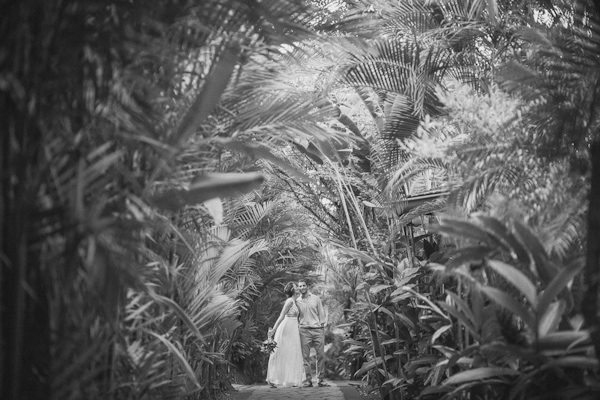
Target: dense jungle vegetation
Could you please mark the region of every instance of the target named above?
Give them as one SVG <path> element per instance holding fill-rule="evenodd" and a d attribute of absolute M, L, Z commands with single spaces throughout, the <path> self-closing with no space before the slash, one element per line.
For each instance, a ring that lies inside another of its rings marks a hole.
<path fill-rule="evenodd" d="M 45 399 L 218 399 L 236 383 L 264 381 L 267 358 L 258 349 L 281 309 L 283 283 L 308 275 L 328 308 L 327 371 L 328 379 L 364 379 L 385 399 L 599 399 L 600 326 L 598 300 L 600 264 L 600 1 L 578 0 L 0 0 L 0 332 L 0 392 L 4 400 Z"/>

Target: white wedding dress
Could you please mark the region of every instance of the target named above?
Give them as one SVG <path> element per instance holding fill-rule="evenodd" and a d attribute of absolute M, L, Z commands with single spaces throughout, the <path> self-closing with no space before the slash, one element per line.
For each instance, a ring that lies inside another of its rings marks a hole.
<path fill-rule="evenodd" d="M 305 377 L 303 364 L 298 323 L 298 316 L 299 312 L 297 307 L 294 302 L 275 333 L 273 338 L 277 344 L 275 350 L 270 354 L 267 373 L 267 382 L 277 385 L 290 386 L 301 386 Z"/>

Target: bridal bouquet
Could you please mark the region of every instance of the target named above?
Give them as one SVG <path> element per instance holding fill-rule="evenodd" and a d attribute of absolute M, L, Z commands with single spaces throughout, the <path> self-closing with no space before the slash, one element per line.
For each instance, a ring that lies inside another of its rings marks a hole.
<path fill-rule="evenodd" d="M 273 339 L 269 338 L 268 339 L 262 342 L 261 348 L 261 352 L 267 354 L 268 354 L 272 353 L 277 346 L 277 344 Z"/>
<path fill-rule="evenodd" d="M 268 354 L 272 353 L 277 346 L 277 344 L 275 340 L 273 340 L 271 330 L 269 330 L 268 337 L 264 342 L 263 340 L 260 351 L 263 353 Z"/>

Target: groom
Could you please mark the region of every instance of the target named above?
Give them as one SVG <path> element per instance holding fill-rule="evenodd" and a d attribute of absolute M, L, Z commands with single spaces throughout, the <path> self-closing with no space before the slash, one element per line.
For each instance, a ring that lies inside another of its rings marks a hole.
<path fill-rule="evenodd" d="M 306 376 L 306 382 L 303 387 L 313 387 L 310 360 L 310 347 L 315 348 L 317 357 L 317 372 L 318 386 L 331 386 L 324 382 L 324 327 L 327 320 L 321 301 L 319 297 L 309 292 L 306 280 L 302 279 L 298 281 L 298 286 L 301 296 L 296 301 L 300 312 L 299 327 L 302 354 L 304 361 L 304 368 Z"/>

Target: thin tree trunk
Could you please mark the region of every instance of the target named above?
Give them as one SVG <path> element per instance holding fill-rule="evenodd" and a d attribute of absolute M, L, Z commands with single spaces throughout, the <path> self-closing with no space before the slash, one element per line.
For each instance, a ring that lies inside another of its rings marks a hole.
<path fill-rule="evenodd" d="M 5 232 L 8 215 L 6 208 L 10 199 L 9 193 L 10 177 L 10 144 L 8 130 L 1 127 L 7 127 L 8 120 L 6 119 L 7 112 L 0 113 L 0 250 L 4 255 L 6 247 L 5 241 L 8 232 Z M 8 388 L 7 384 L 9 378 L 7 370 L 10 365 L 8 361 L 9 354 L 7 344 L 9 333 L 7 325 L 9 317 L 6 309 L 0 309 L 0 393 L 5 393 Z M 6 307 L 6 301 L 11 298 L 6 292 L 6 283 L 9 278 L 9 266 L 4 258 L 0 258 L 0 303 Z M 0 97 L 0 109 L 7 110 L 8 95 L 4 95 Z"/>
<path fill-rule="evenodd" d="M 600 321 L 597 314 L 598 308 L 598 293 L 600 282 L 600 141 L 597 140 L 592 143 L 590 151 L 592 168 L 591 179 L 591 185 L 589 197 L 588 226 L 587 251 L 587 257 L 584 275 L 584 279 L 586 287 L 583 299 L 582 312 L 587 326 L 590 331 L 592 340 L 596 353 L 596 357 L 600 359 Z"/>

